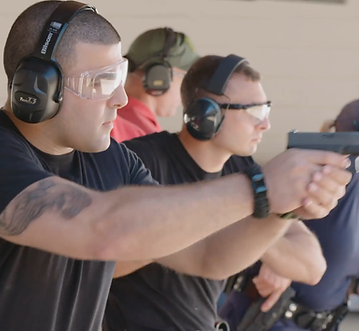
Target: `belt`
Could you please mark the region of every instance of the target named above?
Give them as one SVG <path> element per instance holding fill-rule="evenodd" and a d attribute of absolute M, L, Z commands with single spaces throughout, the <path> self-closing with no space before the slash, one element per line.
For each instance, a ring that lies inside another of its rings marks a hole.
<path fill-rule="evenodd" d="M 330 311 L 326 311 L 318 312 L 309 309 L 293 301 L 292 300 L 283 316 L 286 319 L 292 320 L 296 325 L 304 329 L 308 329 L 312 331 L 332 330 L 334 327 L 338 326 L 347 314 L 349 310 L 347 303 L 345 303 Z"/>

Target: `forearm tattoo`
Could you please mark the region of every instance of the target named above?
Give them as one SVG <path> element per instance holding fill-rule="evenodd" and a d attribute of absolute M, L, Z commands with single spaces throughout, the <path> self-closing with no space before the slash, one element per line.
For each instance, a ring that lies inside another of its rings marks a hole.
<path fill-rule="evenodd" d="M 79 188 L 66 184 L 59 184 L 50 179 L 45 179 L 40 182 L 32 190 L 26 190 L 17 197 L 14 201 L 14 206 L 11 206 L 10 210 L 5 210 L 0 216 L 0 235 L 11 236 L 19 235 L 26 230 L 30 223 L 38 219 L 47 211 L 54 211 L 60 213 L 64 220 L 70 220 L 79 214 L 82 210 L 90 205 L 92 200 L 90 195 Z"/>

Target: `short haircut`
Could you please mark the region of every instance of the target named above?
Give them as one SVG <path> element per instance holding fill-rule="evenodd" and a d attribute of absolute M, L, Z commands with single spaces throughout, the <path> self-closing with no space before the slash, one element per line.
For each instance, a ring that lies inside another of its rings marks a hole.
<path fill-rule="evenodd" d="M 38 2 L 24 10 L 15 21 L 12 26 L 5 44 L 3 61 L 6 74 L 9 82 L 13 79 L 14 73 L 21 60 L 34 52 L 47 22 L 53 12 L 63 1 L 53 1 L 52 0 Z M 60 41 L 57 49 L 55 55 L 57 61 L 64 70 L 72 66 L 76 62 L 75 49 L 75 45 L 79 42 L 94 44 L 111 45 L 119 43 L 121 39 L 118 33 L 112 25 L 102 16 L 91 11 L 85 11 L 75 16 L 67 28 Z"/>
<path fill-rule="evenodd" d="M 197 91 L 208 83 L 211 78 L 215 72 L 220 63 L 223 59 L 225 58 L 221 56 L 209 55 L 200 58 L 191 66 L 184 78 L 181 87 L 181 95 L 182 103 L 184 110 L 187 108 L 191 101 L 195 99 Z M 243 75 L 249 79 L 253 81 L 259 81 L 261 78 L 260 73 L 251 67 L 248 62 L 244 62 L 235 69 L 234 73 Z M 204 94 L 206 93 L 204 90 Z M 203 92 L 201 95 L 203 96 Z"/>

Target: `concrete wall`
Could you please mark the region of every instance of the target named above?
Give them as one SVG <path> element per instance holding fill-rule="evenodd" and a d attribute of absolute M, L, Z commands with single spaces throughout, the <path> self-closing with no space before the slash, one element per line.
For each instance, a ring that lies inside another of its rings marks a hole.
<path fill-rule="evenodd" d="M 234 53 L 247 57 L 253 66 L 264 74 L 263 83 L 269 99 L 274 103 L 271 119 L 273 129 L 267 133 L 256 156 L 257 160 L 262 161 L 285 149 L 286 133 L 293 129 L 317 131 L 324 119 L 334 117 L 345 103 L 359 97 L 359 0 L 348 0 L 346 5 L 323 4 L 295 1 L 283 1 L 259 0 L 255 1 L 193 0 L 134 0 L 130 1 L 118 0 L 93 0 L 92 4 L 96 5 L 101 13 L 113 23 L 122 36 L 124 53 L 135 36 L 147 29 L 166 25 L 187 33 L 192 39 L 199 53 L 205 55 L 209 53 L 223 55 Z M 22 9 L 32 4 L 30 0 L 7 1 L 6 8 L 2 8 L 0 15 L 0 43 L 3 44 L 12 23 Z M 177 131 L 181 125 L 181 112 L 174 118 L 161 120 L 162 126 L 171 131 Z M 5 76 L 1 70 L 0 77 L 1 86 L 0 101 L 4 102 L 6 85 Z"/>

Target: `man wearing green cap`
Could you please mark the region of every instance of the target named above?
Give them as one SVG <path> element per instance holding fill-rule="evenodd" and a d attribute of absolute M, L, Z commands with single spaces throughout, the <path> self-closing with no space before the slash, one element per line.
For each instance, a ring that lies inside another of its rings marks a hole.
<path fill-rule="evenodd" d="M 128 95 L 128 104 L 124 107 L 118 110 L 118 116 L 114 124 L 111 136 L 119 142 L 137 137 L 143 135 L 161 131 L 162 130 L 155 116 L 165 117 L 172 116 L 176 113 L 177 108 L 181 105 L 180 90 L 182 79 L 187 70 L 198 57 L 194 50 L 190 40 L 184 33 L 174 31 L 169 28 L 157 28 L 143 33 L 132 43 L 126 56 L 129 61 L 129 72 L 125 87 L 126 92 Z"/>

